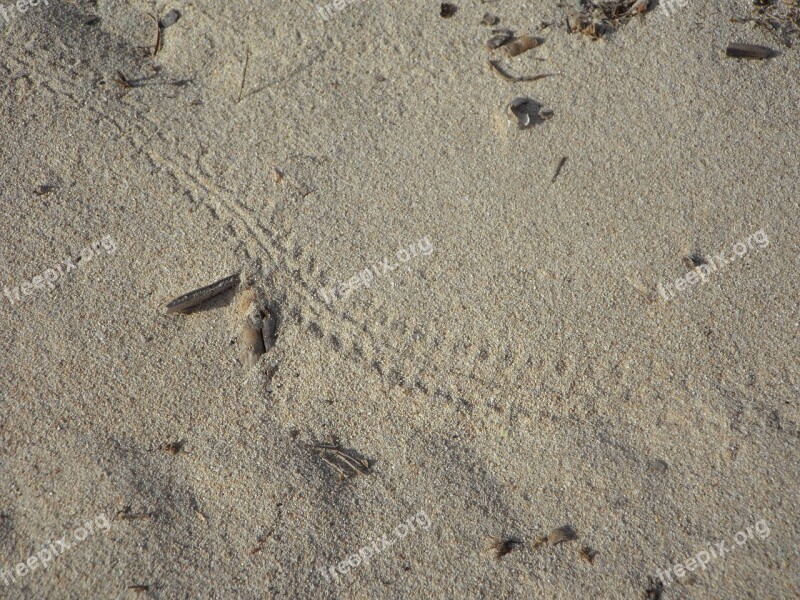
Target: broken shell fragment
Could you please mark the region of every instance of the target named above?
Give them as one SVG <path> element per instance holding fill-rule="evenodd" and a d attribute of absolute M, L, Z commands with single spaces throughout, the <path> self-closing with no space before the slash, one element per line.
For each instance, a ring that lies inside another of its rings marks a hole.
<path fill-rule="evenodd" d="M 262 333 L 263 343 L 265 351 L 269 351 L 274 346 L 275 342 L 276 320 L 274 316 L 269 312 L 265 310 L 262 316 Z"/>
<path fill-rule="evenodd" d="M 251 316 L 246 319 L 240 332 L 238 341 L 239 345 L 239 354 L 241 363 L 245 366 L 252 367 L 257 363 L 261 355 L 265 353 L 264 343 L 262 335 L 262 322 L 261 317 L 255 317 Z"/>
<path fill-rule="evenodd" d="M 539 103 L 529 98 L 523 97 L 518 97 L 513 99 L 506 109 L 511 118 L 516 119 L 519 129 L 525 129 L 542 122 L 552 117 L 554 112 L 547 110 L 542 110 Z"/>
<path fill-rule="evenodd" d="M 261 355 L 265 353 L 262 313 L 259 309 L 259 300 L 257 291 L 250 287 L 241 295 L 238 307 L 237 318 L 241 324 L 238 337 L 239 358 L 243 366 L 252 367 L 257 363 Z"/>
<path fill-rule="evenodd" d="M 529 35 L 523 35 L 512 40 L 504 45 L 504 50 L 509 57 L 515 57 L 541 44 L 541 40 Z"/>
<path fill-rule="evenodd" d="M 572 541 L 577 539 L 577 535 L 572 528 L 568 526 L 564 526 L 553 530 L 548 534 L 547 539 L 551 545 L 556 545 L 563 542 Z"/>
<path fill-rule="evenodd" d="M 523 97 L 519 97 L 512 100 L 508 107 L 508 111 L 511 116 L 517 119 L 519 129 L 524 129 L 530 126 L 531 122 L 531 116 L 529 111 L 527 110 L 530 103 L 529 99 Z"/>
<path fill-rule="evenodd" d="M 494 26 L 499 22 L 499 18 L 497 16 L 487 12 L 483 15 L 482 24 L 489 26 Z"/>
<path fill-rule="evenodd" d="M 514 38 L 513 32 L 509 30 L 493 30 L 492 32 L 494 35 L 486 41 L 485 46 L 490 50 L 494 50 L 506 44 Z"/>

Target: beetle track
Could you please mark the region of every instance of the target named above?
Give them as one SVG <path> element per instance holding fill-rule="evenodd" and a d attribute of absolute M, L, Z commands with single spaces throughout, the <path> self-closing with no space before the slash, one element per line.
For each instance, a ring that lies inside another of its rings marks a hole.
<path fill-rule="evenodd" d="M 443 378 L 456 378 L 459 388 L 469 387 L 469 396 L 487 398 L 511 387 L 530 390 L 531 386 L 520 385 L 534 365 L 533 354 L 517 355 L 508 347 L 499 353 L 464 342 L 451 333 L 439 334 L 425 324 L 406 319 L 389 322 L 387 312 L 379 305 L 373 309 L 381 325 L 377 332 L 374 323 L 358 322 L 345 311 L 338 311 L 318 298 L 315 286 L 325 285 L 324 276 L 315 278 L 315 256 L 310 256 L 304 264 L 302 248 L 297 243 L 292 250 L 269 232 L 273 229 L 290 235 L 290 230 L 273 220 L 264 226 L 253 216 L 254 210 L 234 198 L 235 191 L 213 181 L 212 176 L 201 164 L 202 154 L 193 157 L 177 148 L 161 131 L 158 123 L 146 119 L 152 128 L 143 127 L 133 114 L 128 115 L 127 128 L 103 110 L 97 96 L 84 97 L 80 103 L 71 80 L 51 77 L 69 91 L 58 90 L 46 81 L 35 81 L 44 89 L 75 104 L 78 109 L 86 110 L 112 126 L 141 155 L 156 169 L 162 169 L 181 187 L 193 194 L 211 214 L 239 231 L 243 229 L 247 236 L 241 241 L 254 243 L 284 273 L 289 274 L 296 285 L 279 290 L 278 295 L 286 298 L 287 308 L 297 306 L 296 314 L 308 322 L 306 330 L 328 341 L 332 349 L 352 360 L 360 361 L 384 380 L 388 387 L 400 385 L 433 397 L 452 398 L 467 392 L 435 385 Z M 145 143 L 158 138 L 190 166 L 186 166 L 162 155 Z M 454 365 L 472 365 L 470 370 L 438 365 L 433 355 L 439 348 L 448 353 Z M 394 345 L 398 332 L 402 335 L 411 330 L 414 338 L 401 349 Z M 574 388 L 579 373 L 573 373 L 572 381 L 554 392 L 563 396 Z M 136 105 L 120 104 L 121 109 L 134 112 Z M 346 337 L 354 341 L 346 348 L 340 340 Z M 205 197 L 216 198 L 219 212 Z M 406 360 L 409 345 L 413 346 L 412 357 Z M 295 196 L 299 193 L 295 190 L 287 193 Z"/>

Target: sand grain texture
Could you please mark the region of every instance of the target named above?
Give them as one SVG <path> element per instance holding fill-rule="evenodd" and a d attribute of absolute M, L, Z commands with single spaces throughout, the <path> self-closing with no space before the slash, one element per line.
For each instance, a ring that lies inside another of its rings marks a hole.
<path fill-rule="evenodd" d="M 751 10 L 745 0 L 714 0 L 631 20 L 599 41 L 566 32 L 565 8 L 550 2 L 458 2 L 454 16 L 441 18 L 439 2 L 356 1 L 324 22 L 312 2 L 51 2 L 0 24 L 0 212 L 0 284 L 13 289 L 108 235 L 115 245 L 15 303 L 0 294 L 0 597 L 141 597 L 129 586 L 148 585 L 147 597 L 478 598 L 642 598 L 656 575 L 763 520 L 771 529 L 663 588 L 662 598 L 796 598 L 800 592 L 798 299 L 800 143 L 800 55 L 751 25 L 729 22 Z M 163 306 L 180 294 L 245 268 L 264 298 L 275 343 L 252 368 L 239 364 L 237 307 L 229 292 L 189 315 L 166 315 Z M 657 288 L 687 274 L 686 256 L 714 256 L 763 229 L 769 240 L 665 302 Z M 6 586 L 1 573 L 99 514 L 111 525 Z M 511 59 L 483 47 L 492 32 L 479 22 L 488 8 L 506 28 L 543 38 L 543 44 Z M 371 468 L 341 482 L 307 445 L 332 436 Z M 321 574 L 385 535 L 395 542 L 332 582 Z M 522 131 L 505 109 L 519 95 L 554 114 Z M 724 49 L 733 42 L 767 45 L 779 53 L 765 62 L 727 59 Z M 487 53 L 517 75 L 559 74 L 529 82 L 505 82 L 487 67 Z M 179 9 L 155 59 L 149 55 L 160 17 Z M 537 537 L 567 525 L 579 539 L 533 547 Z M 485 547 L 490 537 L 523 541 L 499 561 Z M 423 510 L 430 524 L 398 538 L 394 529 Z M 329 291 L 371 269 L 372 278 L 345 297 Z M 113 80 L 119 71 L 132 86 L 124 89 Z M 595 551 L 592 562 L 580 559 L 583 546 Z M 177 454 L 162 448 L 184 439 Z"/>

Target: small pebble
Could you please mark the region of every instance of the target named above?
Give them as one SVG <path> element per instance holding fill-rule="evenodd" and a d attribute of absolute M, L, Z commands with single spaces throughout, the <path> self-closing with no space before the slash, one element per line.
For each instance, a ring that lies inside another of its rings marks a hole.
<path fill-rule="evenodd" d="M 161 29 L 165 29 L 175 24 L 181 17 L 181 14 L 178 10 L 174 9 L 168 12 L 159 22 L 159 26 Z"/>

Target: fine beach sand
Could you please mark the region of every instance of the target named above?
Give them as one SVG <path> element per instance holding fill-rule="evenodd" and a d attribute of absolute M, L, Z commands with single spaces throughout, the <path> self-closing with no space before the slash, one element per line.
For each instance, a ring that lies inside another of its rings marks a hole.
<path fill-rule="evenodd" d="M 358 0 L 324 21 L 311 1 L 49 1 L 0 22 L 0 212 L 0 598 L 796 598 L 800 593 L 800 355 L 798 310 L 800 249 L 800 35 L 789 49 L 762 29 L 730 19 L 750 15 L 752 0 L 708 0 L 633 19 L 599 41 L 568 33 L 563 19 L 577 1 L 456 0 L 456 15 L 442 19 L 438 1 Z M 276 319 L 275 345 L 250 368 L 239 363 L 242 294 L 252 294 Z M 513 59 L 485 50 L 487 10 L 505 27 L 542 38 L 542 45 Z M 169 300 L 240 270 L 245 282 L 189 314 L 165 314 Z M 310 446 L 333 436 L 349 456 L 369 461 L 369 472 L 341 480 Z M 522 131 L 504 110 L 514 97 L 528 97 L 553 117 Z M 731 41 L 767 45 L 779 54 L 765 61 L 726 58 Z M 722 543 L 728 551 L 662 585 L 658 577 Z M 21 574 L 16 567 L 66 535 L 70 548 Z M 181 12 L 154 58 L 155 21 L 173 8 Z M 506 81 L 488 66 L 490 56 L 515 75 L 554 74 L 523 84 Z M 692 269 L 691 257 L 710 271 L 704 283 L 674 287 Z M 578 538 L 555 545 L 536 539 L 567 525 Z M 341 284 L 374 267 L 372 279 L 340 295 Z M 497 559 L 491 539 L 522 541 Z M 63 269 L 51 291 L 37 279 Z M 709 269 L 718 253 L 728 253 L 729 264 Z"/>

